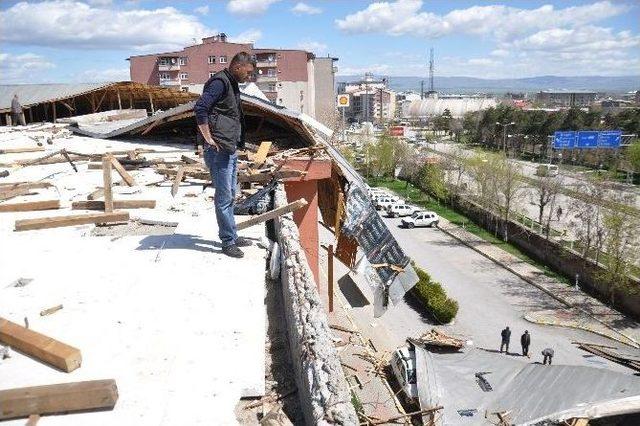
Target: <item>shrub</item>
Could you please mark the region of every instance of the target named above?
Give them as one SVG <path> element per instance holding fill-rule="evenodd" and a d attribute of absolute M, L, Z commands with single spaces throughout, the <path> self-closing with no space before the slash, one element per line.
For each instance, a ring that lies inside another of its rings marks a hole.
<path fill-rule="evenodd" d="M 442 323 L 449 323 L 454 319 L 458 311 L 458 302 L 448 297 L 444 289 L 440 283 L 433 281 L 428 273 L 422 269 L 418 267 L 414 263 L 413 265 L 419 279 L 419 281 L 413 289 L 413 292 L 427 310 L 434 316 L 436 320 Z"/>

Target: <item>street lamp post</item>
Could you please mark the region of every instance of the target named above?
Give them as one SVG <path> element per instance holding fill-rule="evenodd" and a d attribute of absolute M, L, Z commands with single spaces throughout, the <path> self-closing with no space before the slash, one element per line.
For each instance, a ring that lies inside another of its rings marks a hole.
<path fill-rule="evenodd" d="M 496 122 L 497 127 L 498 126 L 502 126 L 503 128 L 503 151 L 505 154 L 506 156 L 506 131 L 508 126 L 512 126 L 515 125 L 515 122 L 505 123 Z"/>

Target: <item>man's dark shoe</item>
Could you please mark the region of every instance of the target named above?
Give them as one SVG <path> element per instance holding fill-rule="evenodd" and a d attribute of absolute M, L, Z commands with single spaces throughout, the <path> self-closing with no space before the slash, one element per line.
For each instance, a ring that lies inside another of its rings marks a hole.
<path fill-rule="evenodd" d="M 222 252 L 228 256 L 236 258 L 242 258 L 245 254 L 240 250 L 236 244 L 234 244 L 222 248 Z"/>
<path fill-rule="evenodd" d="M 239 247 L 248 247 L 253 245 L 253 242 L 249 239 L 242 237 L 238 237 L 236 240 L 235 245 Z"/>

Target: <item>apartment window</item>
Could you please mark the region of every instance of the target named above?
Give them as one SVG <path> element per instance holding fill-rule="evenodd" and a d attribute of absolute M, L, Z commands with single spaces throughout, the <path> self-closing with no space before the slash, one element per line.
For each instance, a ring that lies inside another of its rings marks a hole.
<path fill-rule="evenodd" d="M 267 71 L 267 76 L 271 77 L 275 77 L 276 75 L 276 70 L 272 68 L 269 68 Z"/>
<path fill-rule="evenodd" d="M 185 57 L 180 57 L 179 60 L 179 65 L 186 65 L 187 63 L 187 58 Z"/>
<path fill-rule="evenodd" d="M 188 78 L 188 73 L 180 73 L 180 79 L 185 80 L 189 79 Z"/>
<path fill-rule="evenodd" d="M 215 72 L 209 72 L 209 78 L 213 77 L 215 74 Z"/>
<path fill-rule="evenodd" d="M 216 57 L 214 56 L 209 56 L 208 59 L 208 63 L 211 64 L 215 64 L 216 62 Z"/>
<path fill-rule="evenodd" d="M 227 56 L 220 56 L 219 61 L 219 62 L 225 64 L 223 63 L 227 63 Z"/>
<path fill-rule="evenodd" d="M 268 91 L 271 92 L 275 92 L 276 90 L 276 85 L 275 83 L 272 83 L 268 84 Z"/>
<path fill-rule="evenodd" d="M 167 65 L 168 63 L 167 59 L 165 58 L 161 58 L 159 61 L 159 65 Z"/>
<path fill-rule="evenodd" d="M 165 80 L 170 79 L 169 73 L 160 73 L 159 76 L 161 80 Z"/>

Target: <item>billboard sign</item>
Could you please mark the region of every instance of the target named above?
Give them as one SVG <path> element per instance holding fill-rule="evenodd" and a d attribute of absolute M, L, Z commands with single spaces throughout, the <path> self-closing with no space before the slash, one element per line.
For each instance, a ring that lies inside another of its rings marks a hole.
<path fill-rule="evenodd" d="M 618 130 L 614 130 L 612 131 L 603 131 L 599 132 L 598 141 L 598 147 L 607 148 L 619 148 L 621 144 L 622 135 L 622 131 Z"/>
<path fill-rule="evenodd" d="M 556 131 L 554 134 L 553 149 L 570 149 L 575 147 L 576 136 L 576 132 L 572 131 Z"/>
<path fill-rule="evenodd" d="M 600 132 L 594 131 L 579 131 L 577 136 L 577 140 L 576 147 L 579 148 L 598 148 L 598 133 Z"/>
<path fill-rule="evenodd" d="M 337 97 L 337 106 L 340 108 L 344 108 L 349 107 L 350 103 L 350 96 L 347 94 L 339 94 Z"/>

